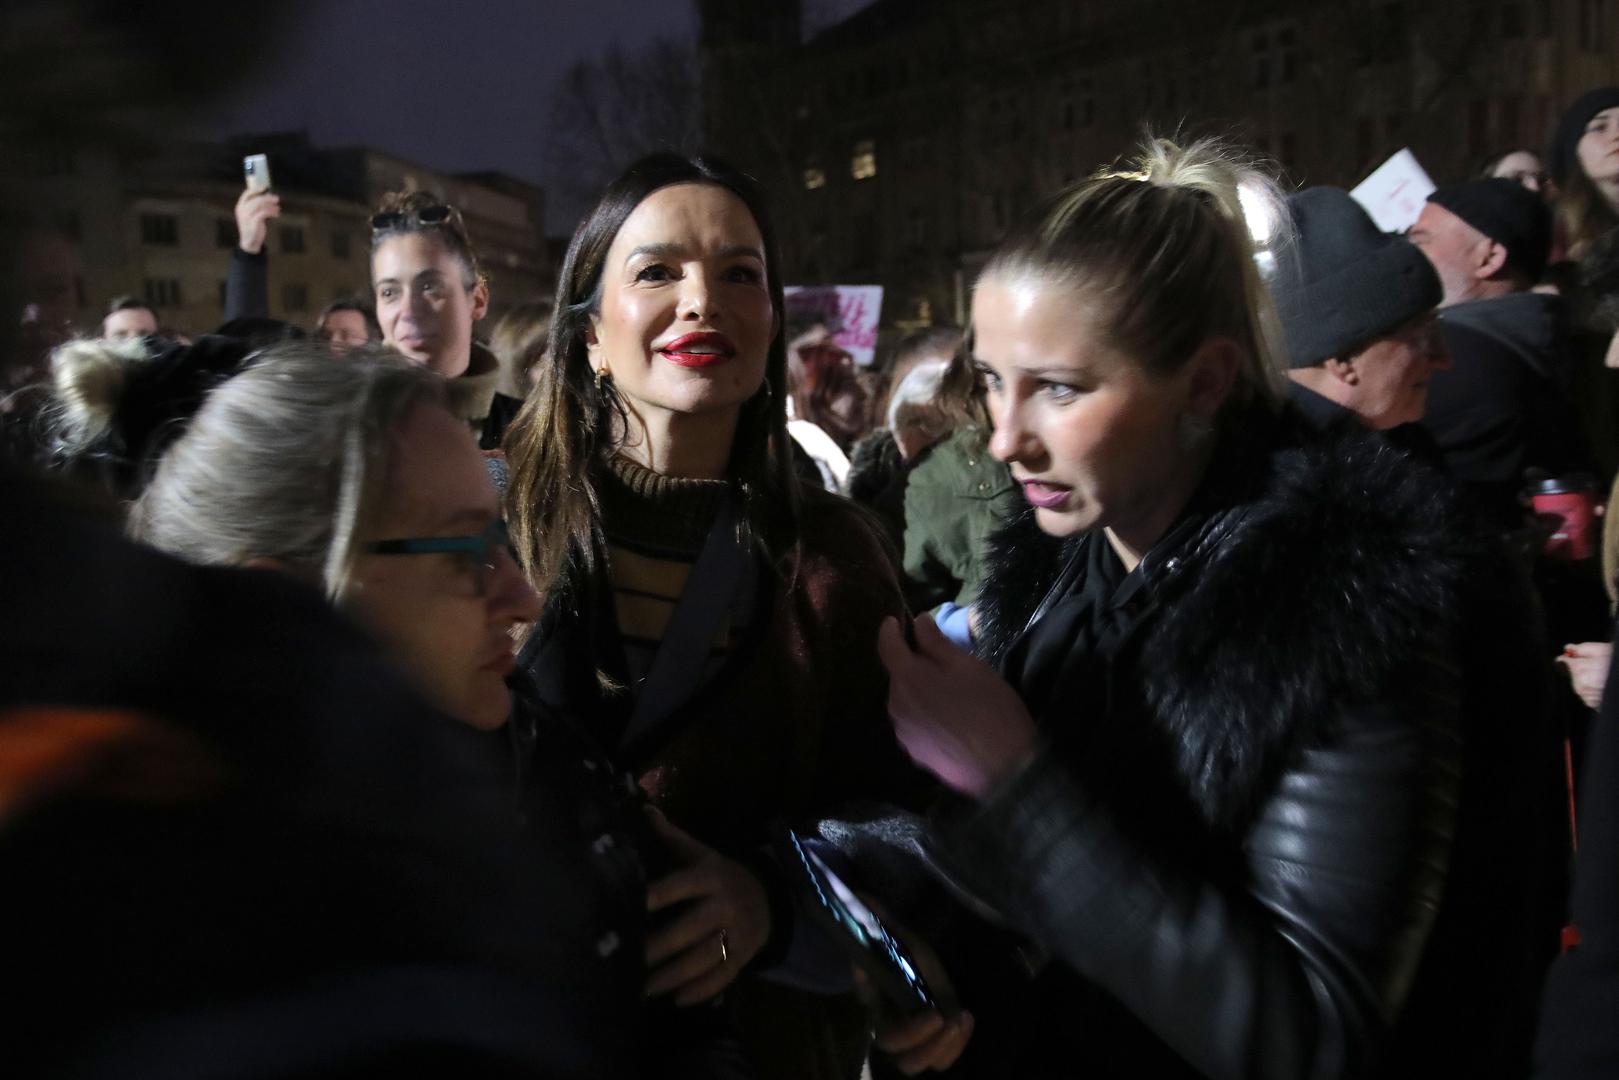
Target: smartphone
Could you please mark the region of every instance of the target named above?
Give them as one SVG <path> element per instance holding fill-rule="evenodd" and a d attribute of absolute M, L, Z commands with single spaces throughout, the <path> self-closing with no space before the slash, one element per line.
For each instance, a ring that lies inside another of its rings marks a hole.
<path fill-rule="evenodd" d="M 267 154 L 249 155 L 243 159 L 244 176 L 247 189 L 255 193 L 266 191 L 271 188 L 271 178 Z"/>
<path fill-rule="evenodd" d="M 910 955 L 882 921 L 826 863 L 793 830 L 785 830 L 784 861 L 798 888 L 803 909 L 841 944 L 850 957 L 888 1001 L 902 1016 L 939 1007 Z"/>

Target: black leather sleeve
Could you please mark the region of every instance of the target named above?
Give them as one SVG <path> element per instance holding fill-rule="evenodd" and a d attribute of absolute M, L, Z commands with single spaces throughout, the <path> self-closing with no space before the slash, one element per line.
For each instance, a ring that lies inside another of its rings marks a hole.
<path fill-rule="evenodd" d="M 1205 881 L 1163 853 L 1144 850 L 1118 829 L 1110 808 L 1088 793 L 1050 753 L 1041 753 L 970 816 L 938 827 L 934 840 L 941 863 L 1009 915 L 1012 923 L 1123 1004 L 1164 1043 L 1210 1078 L 1342 1077 L 1367 1072 L 1406 990 L 1432 923 L 1446 869 L 1460 784 L 1455 670 L 1437 662 L 1422 664 L 1398 701 L 1341 708 L 1325 744 L 1303 751 L 1283 775 L 1242 841 L 1243 885 Z"/>

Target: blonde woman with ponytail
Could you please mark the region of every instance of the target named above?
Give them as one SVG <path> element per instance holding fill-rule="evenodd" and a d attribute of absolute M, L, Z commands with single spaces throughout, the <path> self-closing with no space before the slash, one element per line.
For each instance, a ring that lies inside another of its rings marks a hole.
<path fill-rule="evenodd" d="M 1458 557 L 1443 526 L 1447 496 L 1371 435 L 1307 444 L 1282 402 L 1281 356 L 1255 232 L 1287 234 L 1275 187 L 1219 144 L 1151 142 L 1129 167 L 1103 172 L 1052 198 L 1002 244 L 976 283 L 968 348 L 985 386 L 993 456 L 1008 464 L 1027 505 L 994 543 L 969 657 L 919 618 L 913 647 L 890 620 L 880 634 L 897 734 L 913 758 L 967 798 L 933 823 L 930 845 L 944 871 L 1032 944 L 1038 975 L 958 987 L 979 1022 L 969 1056 L 987 1075 L 1285 1077 L 1371 1075 L 1422 954 L 1451 846 L 1458 712 L 1454 668 Z"/>

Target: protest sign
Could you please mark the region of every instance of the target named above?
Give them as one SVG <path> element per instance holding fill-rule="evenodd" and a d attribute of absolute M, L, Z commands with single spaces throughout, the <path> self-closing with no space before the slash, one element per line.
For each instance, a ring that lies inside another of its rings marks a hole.
<path fill-rule="evenodd" d="M 873 363 L 881 310 L 883 287 L 875 285 L 788 287 L 785 291 L 788 317 L 812 314 L 824 320 L 833 332 L 831 342 L 850 353 L 857 365 L 868 366 Z"/>
<path fill-rule="evenodd" d="M 1384 232 L 1403 233 L 1414 224 L 1435 186 L 1409 149 L 1400 149 L 1350 192 Z"/>

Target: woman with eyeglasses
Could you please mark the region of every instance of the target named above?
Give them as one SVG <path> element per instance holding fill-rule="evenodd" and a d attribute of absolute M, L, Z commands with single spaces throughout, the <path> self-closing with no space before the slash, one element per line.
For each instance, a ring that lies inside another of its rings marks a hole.
<path fill-rule="evenodd" d="M 497 730 L 517 753 L 518 815 L 546 872 L 578 884 L 570 923 L 532 928 L 586 969 L 547 973 L 557 989 L 599 998 L 602 1038 L 641 1040 L 668 1076 L 746 1075 L 723 1064 L 735 1055 L 733 1030 L 723 1016 L 708 1016 L 652 1038 L 642 1003 L 647 877 L 680 868 L 703 868 L 718 855 L 661 819 L 649 818 L 633 788 L 570 717 L 525 711 L 513 726 L 514 629 L 535 620 L 541 604 L 517 564 L 484 457 L 452 403 L 443 377 L 379 347 L 360 347 L 335 364 L 326 350 L 311 343 L 274 347 L 239 374 L 218 364 L 173 368 L 157 386 L 145 378 L 150 368 L 103 350 L 76 349 L 57 377 L 73 445 L 158 446 L 140 434 L 177 426 L 184 431 L 156 455 L 155 468 L 130 509 L 128 530 L 136 538 L 194 563 L 267 569 L 307 582 L 376 638 L 403 676 L 446 716 L 483 732 Z M 486 795 L 504 804 L 512 797 L 503 777 L 493 777 Z"/>
<path fill-rule="evenodd" d="M 786 432 L 787 367 L 780 260 L 763 196 L 748 178 L 711 159 L 662 154 L 642 159 L 620 174 L 574 235 L 562 268 L 548 348 L 539 363 L 536 388 L 508 432 L 508 516 L 520 558 L 548 607 L 518 660 L 543 695 L 539 706 L 587 725 L 671 820 L 722 854 L 699 872 L 652 881 L 648 903 L 668 921 L 650 938 L 648 994 L 691 1016 L 719 1006 L 735 1017 L 749 1058 L 761 1076 L 856 1076 L 866 1052 L 870 1022 L 852 995 L 814 995 L 769 979 L 802 941 L 787 881 L 765 853 L 773 822 L 803 828 L 858 799 L 902 801 L 917 780 L 886 727 L 884 676 L 871 644 L 881 618 L 903 610 L 897 580 L 875 525 L 844 499 L 800 488 Z M 906 1040 L 916 1067 L 948 1063 L 966 1040 L 971 1021 L 930 1014 Z"/>
<path fill-rule="evenodd" d="M 444 379 L 376 347 L 356 349 L 339 365 L 317 344 L 274 346 L 243 371 L 240 348 L 217 364 L 195 347 L 167 363 L 85 347 L 61 349 L 55 369 L 66 451 L 115 446 L 142 460 L 128 464 L 144 483 L 130 483 L 129 529 L 137 538 L 197 563 L 273 568 L 310 583 L 387 645 L 401 669 L 443 712 L 478 729 L 499 728 L 511 709 L 503 677 L 513 664 L 510 630 L 535 618 L 539 603 L 508 552 L 498 501 L 475 443 L 450 406 Z"/>
<path fill-rule="evenodd" d="M 372 218 L 371 279 L 376 311 L 385 344 L 448 379 L 450 404 L 455 413 L 470 425 L 484 448 L 499 447 L 507 418 L 515 413 L 517 402 L 497 393 L 501 373 L 495 355 L 474 339 L 474 325 L 486 315 L 489 305 L 489 285 L 460 212 L 429 192 L 389 192 Z"/>

